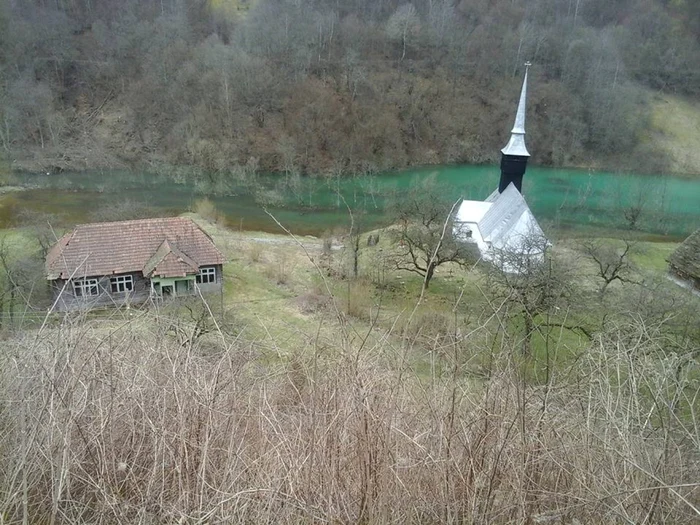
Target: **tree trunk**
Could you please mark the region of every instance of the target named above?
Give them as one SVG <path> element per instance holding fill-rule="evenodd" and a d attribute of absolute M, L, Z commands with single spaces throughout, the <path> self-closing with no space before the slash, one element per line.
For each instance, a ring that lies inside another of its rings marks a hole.
<path fill-rule="evenodd" d="M 424 283 L 425 281 L 425 289 L 429 288 L 430 281 L 432 280 L 436 266 L 435 264 L 429 264 L 426 273 Z"/>
<path fill-rule="evenodd" d="M 404 29 L 402 37 L 402 47 L 403 47 L 402 51 L 402 55 L 400 61 L 402 63 L 404 59 L 406 54 L 406 48 L 407 30 L 407 26 L 405 26 Z"/>
<path fill-rule="evenodd" d="M 525 331 L 523 343 L 522 352 L 524 356 L 531 356 L 531 340 L 534 329 L 532 318 L 527 311 L 524 314 L 524 325 Z"/>
<path fill-rule="evenodd" d="M 358 277 L 359 249 L 360 234 L 356 234 L 352 240 L 353 260 L 353 277 L 356 278 Z"/>

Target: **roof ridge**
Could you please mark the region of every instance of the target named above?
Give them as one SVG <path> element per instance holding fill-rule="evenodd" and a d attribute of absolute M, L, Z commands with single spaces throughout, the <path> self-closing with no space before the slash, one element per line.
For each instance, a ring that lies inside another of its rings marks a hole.
<path fill-rule="evenodd" d="M 174 217 L 156 217 L 150 218 L 130 219 L 118 221 L 95 222 L 91 223 L 75 224 L 74 230 L 79 228 L 88 227 L 96 227 L 116 225 L 121 224 L 138 223 L 140 222 L 145 223 L 150 222 L 154 223 L 159 222 L 174 222 L 179 221 L 183 222 L 186 221 L 194 223 L 192 219 L 188 217 L 183 217 L 178 216 Z"/>

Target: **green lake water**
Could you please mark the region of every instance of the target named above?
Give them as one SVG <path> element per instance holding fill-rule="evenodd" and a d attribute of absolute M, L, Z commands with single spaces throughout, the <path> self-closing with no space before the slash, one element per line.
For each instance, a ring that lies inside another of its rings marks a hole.
<path fill-rule="evenodd" d="M 208 197 L 232 227 L 273 232 L 282 231 L 265 212 L 264 207 L 293 233 L 319 235 L 337 228 L 346 228 L 349 222 L 346 204 L 356 212 L 362 211 L 364 225 L 368 228 L 386 224 L 383 208 L 387 198 L 394 198 L 416 181 L 431 177 L 443 186 L 451 198 L 484 199 L 496 187 L 499 176 L 498 166 L 441 166 L 355 178 L 332 179 L 309 177 L 288 180 L 283 174 L 257 176 L 254 181 L 218 180 L 214 177 L 202 176 L 196 180 L 138 172 L 102 171 L 45 175 L 15 174 L 11 183 L 25 189 L 0 195 L 0 226 L 7 227 L 17 224 L 23 210 L 53 213 L 62 226 L 90 221 L 99 208 L 115 202 L 127 200 L 146 205 L 161 215 L 173 215 L 189 210 L 199 198 Z M 524 179 L 523 192 L 534 213 L 543 225 L 571 231 L 635 229 L 650 235 L 680 239 L 700 227 L 700 180 L 665 176 L 648 176 L 529 167 Z"/>

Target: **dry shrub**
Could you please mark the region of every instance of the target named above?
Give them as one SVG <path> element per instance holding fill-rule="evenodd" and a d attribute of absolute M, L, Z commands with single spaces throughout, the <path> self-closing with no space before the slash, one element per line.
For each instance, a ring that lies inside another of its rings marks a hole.
<path fill-rule="evenodd" d="M 343 309 L 344 313 L 354 318 L 361 320 L 368 321 L 372 318 L 373 310 L 375 305 L 373 297 L 374 293 L 374 289 L 371 284 L 362 280 L 347 281 L 347 287 L 345 291 L 345 296 L 340 305 Z"/>
<path fill-rule="evenodd" d="M 406 371 L 401 356 L 411 349 L 367 345 L 347 332 L 322 351 L 313 343 L 295 353 L 287 363 L 261 365 L 240 339 L 222 337 L 219 352 L 208 352 L 198 344 L 183 344 L 170 334 L 170 319 L 146 313 L 137 321 L 96 326 L 67 318 L 60 326 L 6 341 L 0 356 L 0 513 L 3 523 L 355 523 L 697 523 L 700 436 L 697 417 L 698 363 L 682 356 L 662 355 L 662 340 L 638 331 L 637 339 L 629 339 L 629 326 L 615 329 L 593 341 L 588 353 L 544 387 L 526 384 L 509 358 L 518 351 L 505 347 L 494 355 L 490 377 L 477 382 L 467 379 L 469 363 L 442 367 L 453 372 L 429 379 Z M 492 352 L 468 340 L 460 342 L 460 352 Z"/>
<path fill-rule="evenodd" d="M 247 251 L 250 261 L 256 263 L 261 261 L 263 254 L 265 250 L 263 244 L 258 242 L 252 242 L 248 245 L 248 249 Z"/>
<path fill-rule="evenodd" d="M 332 253 L 334 240 L 334 237 L 327 232 L 322 236 L 322 251 L 323 255 L 331 257 Z"/>
<path fill-rule="evenodd" d="M 302 295 L 296 298 L 296 303 L 302 313 L 307 314 L 312 314 L 321 311 L 326 311 L 329 307 L 332 299 L 327 295 L 310 292 Z"/>
<path fill-rule="evenodd" d="M 441 312 L 427 309 L 417 312 L 407 320 L 403 330 L 404 336 L 412 340 L 419 339 L 435 343 L 442 343 L 454 338 L 454 331 L 453 320 L 447 315 Z"/>
<path fill-rule="evenodd" d="M 266 277 L 279 285 L 285 285 L 289 283 L 289 279 L 292 271 L 292 265 L 289 260 L 288 254 L 282 249 L 277 249 L 274 253 L 271 261 L 265 265 L 263 272 Z"/>
<path fill-rule="evenodd" d="M 391 273 L 392 264 L 390 254 L 381 249 L 369 250 L 368 263 L 365 265 L 367 269 L 365 272 L 375 286 L 380 287 L 386 287 L 390 281 L 388 277 Z"/>
<path fill-rule="evenodd" d="M 220 223 L 225 222 L 225 217 L 218 212 L 214 203 L 209 198 L 205 197 L 195 201 L 192 208 L 192 211 L 207 221 L 214 223 Z"/>

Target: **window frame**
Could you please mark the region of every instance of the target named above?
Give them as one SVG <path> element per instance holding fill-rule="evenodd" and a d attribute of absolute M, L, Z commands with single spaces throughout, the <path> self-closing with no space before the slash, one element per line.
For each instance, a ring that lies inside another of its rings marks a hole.
<path fill-rule="evenodd" d="M 112 294 L 124 294 L 133 292 L 134 288 L 134 282 L 133 275 L 129 274 L 121 275 L 110 277 L 110 289 Z"/>
<path fill-rule="evenodd" d="M 86 278 L 82 279 L 74 280 L 72 282 L 74 296 L 80 298 L 91 297 L 95 297 L 100 295 L 99 279 L 95 278 Z"/>
<path fill-rule="evenodd" d="M 208 266 L 206 267 L 201 267 L 199 272 L 196 276 L 196 284 L 217 284 L 217 272 L 215 266 Z"/>

